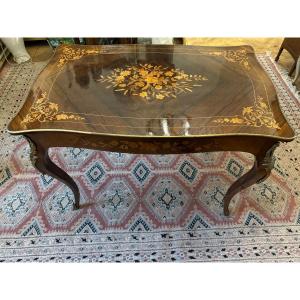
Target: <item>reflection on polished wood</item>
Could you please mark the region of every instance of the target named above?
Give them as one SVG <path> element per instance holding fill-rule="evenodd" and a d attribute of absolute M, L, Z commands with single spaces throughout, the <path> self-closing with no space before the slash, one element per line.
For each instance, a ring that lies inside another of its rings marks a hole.
<path fill-rule="evenodd" d="M 276 93 L 272 83 L 256 60 L 254 51 L 250 46 L 230 47 L 211 47 L 148 45 L 80 46 L 60 46 L 51 61 L 41 73 L 33 86 L 23 107 L 9 125 L 9 133 L 14 134 L 23 134 L 30 140 L 37 150 L 38 163 L 34 163 L 38 169 L 65 182 L 73 190 L 76 200 L 76 207 L 79 203 L 79 191 L 74 181 L 50 161 L 47 151 L 50 147 L 81 147 L 106 151 L 152 154 L 163 154 L 220 151 L 242 151 L 251 153 L 257 158 L 253 169 L 239 179 L 228 191 L 224 198 L 224 211 L 227 216 L 230 199 L 240 190 L 267 176 L 271 171 L 270 154 L 279 141 L 293 141 L 294 134 L 281 112 Z"/>

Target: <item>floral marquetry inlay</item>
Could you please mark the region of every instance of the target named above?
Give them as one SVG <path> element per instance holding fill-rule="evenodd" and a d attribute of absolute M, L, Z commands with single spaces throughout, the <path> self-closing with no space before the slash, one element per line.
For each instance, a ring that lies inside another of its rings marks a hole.
<path fill-rule="evenodd" d="M 65 113 L 61 111 L 58 104 L 49 101 L 47 97 L 47 93 L 43 92 L 40 96 L 33 104 L 30 108 L 29 112 L 28 113 L 22 121 L 21 124 L 25 126 L 26 128 L 27 124 L 29 124 L 37 121 L 40 122 L 54 121 L 77 120 L 84 120 L 84 118 L 80 116 L 75 114 Z"/>
<path fill-rule="evenodd" d="M 259 127 L 266 126 L 264 127 L 275 129 L 280 129 L 279 125 L 274 119 L 273 114 L 270 108 L 266 102 L 262 97 L 258 96 L 257 100 L 253 106 L 244 107 L 242 111 L 242 116 L 219 118 L 213 121 L 222 124 L 234 124 L 238 125 L 238 124 L 250 126 Z"/>
<path fill-rule="evenodd" d="M 245 70 L 249 71 L 250 69 L 250 65 L 248 59 L 248 53 L 246 49 L 240 49 L 238 50 L 232 50 L 220 51 L 208 52 L 208 55 L 213 56 L 219 56 L 224 58 L 228 61 L 232 63 L 237 63 L 241 65 Z"/>
<path fill-rule="evenodd" d="M 175 68 L 171 68 L 166 66 L 149 64 L 150 63 L 128 66 L 122 68 L 115 68 L 108 74 L 99 78 L 99 82 L 106 84 L 106 88 L 112 88 L 114 91 L 119 92 L 125 95 L 136 96 L 148 100 L 165 100 L 171 98 L 176 98 L 177 95 L 183 93 L 192 93 L 194 87 L 201 87 L 203 82 L 207 80 L 207 78 L 199 73 L 194 75 L 185 73 L 185 71 Z"/>
<path fill-rule="evenodd" d="M 88 55 L 94 55 L 98 54 L 102 52 L 101 49 L 80 48 L 74 48 L 66 46 L 64 48 L 63 46 L 62 52 L 59 58 L 57 65 L 58 67 L 62 67 L 69 61 L 77 60 L 82 58 L 83 56 Z"/>

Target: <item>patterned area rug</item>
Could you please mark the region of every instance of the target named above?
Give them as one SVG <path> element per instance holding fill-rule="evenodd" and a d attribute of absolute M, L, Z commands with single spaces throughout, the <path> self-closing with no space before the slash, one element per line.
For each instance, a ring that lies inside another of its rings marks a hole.
<path fill-rule="evenodd" d="M 7 124 L 17 112 L 25 99 L 31 84 L 46 63 L 29 63 L 17 66 L 8 66 L 0 80 L 0 137 L 1 141 L 0 156 L 0 261 L 53 261 L 57 262 L 78 261 L 227 261 L 300 261 L 300 139 L 280 146 L 275 153 L 277 160 L 271 175 L 265 182 L 253 186 L 236 195 L 232 200 L 230 217 L 222 216 L 223 197 L 230 184 L 247 171 L 253 163 L 253 158 L 250 154 L 233 152 L 223 153 L 208 153 L 181 155 L 135 155 L 95 151 L 73 148 L 55 148 L 49 153 L 53 160 L 73 177 L 80 187 L 82 208 L 78 211 L 72 211 L 73 196 L 70 190 L 53 178 L 41 175 L 32 166 L 29 159 L 29 147 L 24 138 L 11 136 L 6 131 Z M 276 86 L 282 109 L 291 124 L 299 135 L 300 121 L 300 101 L 287 85 L 288 79 L 283 79 L 280 70 L 268 55 L 258 54 L 258 59 Z"/>

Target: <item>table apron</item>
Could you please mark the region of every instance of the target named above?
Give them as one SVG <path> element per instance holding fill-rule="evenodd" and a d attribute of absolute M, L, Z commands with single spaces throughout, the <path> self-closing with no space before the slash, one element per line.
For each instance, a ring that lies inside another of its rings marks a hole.
<path fill-rule="evenodd" d="M 84 148 L 96 150 L 127 153 L 138 154 L 178 154 L 223 151 L 234 151 L 247 152 L 257 156 L 262 152 L 264 152 L 280 141 L 279 139 L 272 138 L 261 136 L 242 136 L 238 135 L 232 136 L 187 137 L 180 138 L 166 137 L 161 138 L 153 137 L 140 137 L 104 136 L 87 134 L 60 132 L 31 132 L 24 135 L 35 143 L 46 149 L 54 147 L 69 147 Z"/>

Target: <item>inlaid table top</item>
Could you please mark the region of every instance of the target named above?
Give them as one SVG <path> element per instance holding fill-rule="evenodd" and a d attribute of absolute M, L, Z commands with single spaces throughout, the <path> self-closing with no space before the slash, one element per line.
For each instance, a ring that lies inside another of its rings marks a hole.
<path fill-rule="evenodd" d="M 268 177 L 274 165 L 273 153 L 280 141 L 293 141 L 294 133 L 281 112 L 274 86 L 256 59 L 253 49 L 249 46 L 229 47 L 219 47 L 123 45 L 123 46 L 60 46 L 32 87 L 24 106 L 8 126 L 10 134 L 23 134 L 31 146 L 31 157 L 33 165 L 41 172 L 56 178 L 66 184 L 74 194 L 74 208 L 80 208 L 80 190 L 75 181 L 63 170 L 54 163 L 49 156 L 48 149 L 52 147 L 76 147 L 107 151 L 149 154 L 174 154 L 219 151 L 242 151 L 252 153 L 255 157 L 254 166 L 236 180 L 228 189 L 223 198 L 224 215 L 229 215 L 230 200 L 240 191 Z"/>
<path fill-rule="evenodd" d="M 65 45 L 59 47 L 32 87 L 24 106 L 9 125 L 9 132 L 16 134 L 46 131 L 58 131 L 104 135 L 136 137 L 191 137 L 229 135 L 244 135 L 274 137 L 280 140 L 292 140 L 294 134 L 281 112 L 274 86 L 256 59 L 254 51 L 250 46 L 226 47 L 214 47 L 149 45 L 91 46 Z"/>

